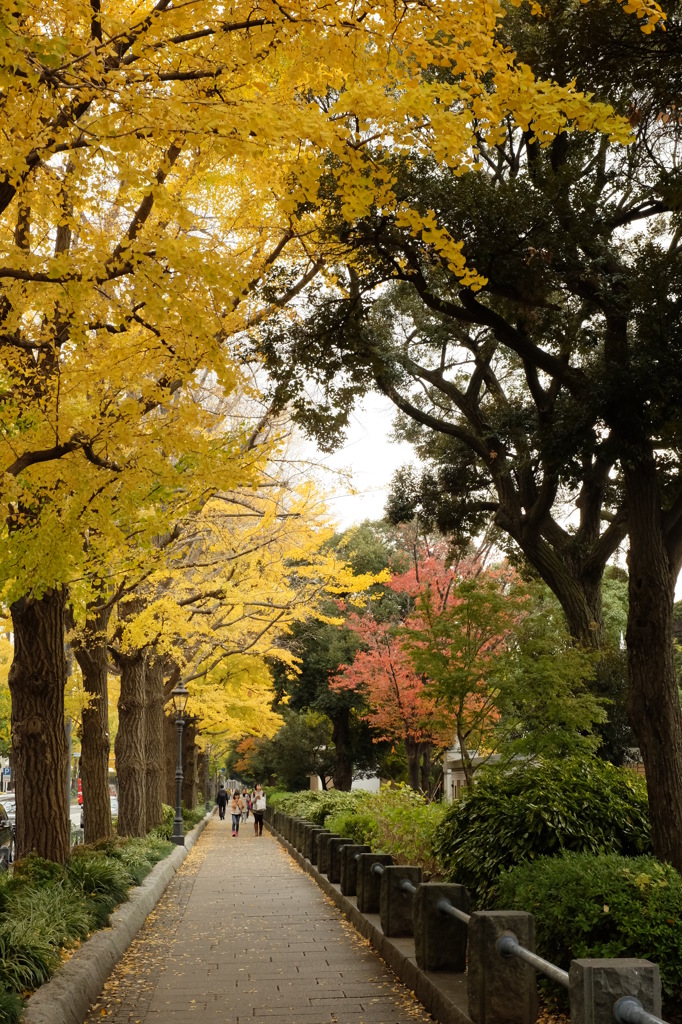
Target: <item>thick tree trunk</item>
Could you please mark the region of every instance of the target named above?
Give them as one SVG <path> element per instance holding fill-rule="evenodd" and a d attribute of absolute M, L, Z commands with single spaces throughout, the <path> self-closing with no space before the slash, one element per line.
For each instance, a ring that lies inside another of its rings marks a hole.
<path fill-rule="evenodd" d="M 196 721 L 187 718 L 183 733 L 183 769 L 182 798 L 183 804 L 192 811 L 197 805 L 197 748 L 195 740 L 196 734 Z"/>
<path fill-rule="evenodd" d="M 146 738 L 145 750 L 146 756 L 146 791 L 145 798 L 146 832 L 162 823 L 163 814 L 162 806 L 165 795 L 164 711 L 163 666 L 161 661 L 157 659 L 147 666 L 146 677 L 146 708 L 145 712 Z"/>
<path fill-rule="evenodd" d="M 146 705 L 146 654 L 140 650 L 118 655 L 118 662 L 121 669 L 121 690 L 118 704 L 119 724 L 115 744 L 116 765 L 119 789 L 118 834 L 122 836 L 144 836 L 146 832 L 146 755 L 145 751 L 146 735 L 145 713 Z"/>
<path fill-rule="evenodd" d="M 198 796 L 203 795 L 203 801 L 198 799 L 198 803 L 206 802 L 208 798 L 208 788 L 206 783 L 207 765 L 207 759 L 206 752 L 199 750 L 197 754 L 197 784 Z"/>
<path fill-rule="evenodd" d="M 343 791 L 350 791 L 352 783 L 352 762 L 349 747 L 350 723 L 350 709 L 342 708 L 335 712 L 332 718 L 332 739 L 335 745 L 336 754 L 333 777 L 334 788 Z"/>
<path fill-rule="evenodd" d="M 84 690 L 91 696 L 90 705 L 83 710 L 80 766 L 82 781 L 84 820 L 84 837 L 86 844 L 111 836 L 111 817 L 108 773 L 110 744 L 108 709 L 107 628 L 112 609 L 108 608 L 87 619 L 84 628 L 74 637 L 71 646 L 82 673 Z"/>
<path fill-rule="evenodd" d="M 670 862 L 678 871 L 682 871 L 682 715 L 673 658 L 673 630 L 672 617 L 676 574 L 666 549 L 659 493 L 654 462 L 652 457 L 645 462 L 639 461 L 624 469 L 630 540 L 629 563 L 629 612 L 627 632 L 627 644 L 630 687 L 629 694 L 631 717 L 645 766 L 654 851 L 659 859 Z"/>
<path fill-rule="evenodd" d="M 40 599 L 22 598 L 11 606 L 14 635 L 14 657 L 9 672 L 9 686 L 12 705 L 11 718 L 13 769 L 16 782 L 16 809 L 17 815 L 16 854 L 19 859 L 34 850 L 44 858 L 61 863 L 67 862 L 70 851 L 69 809 L 66 797 L 67 749 L 64 713 L 64 692 L 67 676 L 64 648 L 64 590 L 49 591 Z"/>
<path fill-rule="evenodd" d="M 174 719 L 164 713 L 164 802 L 174 808 L 176 799 L 176 784 L 177 742 L 177 727 Z"/>

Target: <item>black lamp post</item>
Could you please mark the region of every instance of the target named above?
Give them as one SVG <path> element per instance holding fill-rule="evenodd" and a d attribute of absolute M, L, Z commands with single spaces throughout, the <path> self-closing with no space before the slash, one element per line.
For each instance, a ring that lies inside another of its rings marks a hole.
<path fill-rule="evenodd" d="M 184 716 L 190 691 L 181 683 L 170 692 L 176 714 L 176 724 L 178 732 L 178 751 L 176 769 L 176 808 L 171 841 L 177 845 L 184 845 L 184 838 L 182 808 L 182 783 L 183 779 L 182 760 L 182 732 L 185 722 Z"/>
<path fill-rule="evenodd" d="M 207 742 L 206 747 L 206 769 L 205 792 L 206 796 L 205 805 L 205 809 L 207 813 L 211 811 L 212 805 L 209 789 L 210 787 L 210 743 Z"/>

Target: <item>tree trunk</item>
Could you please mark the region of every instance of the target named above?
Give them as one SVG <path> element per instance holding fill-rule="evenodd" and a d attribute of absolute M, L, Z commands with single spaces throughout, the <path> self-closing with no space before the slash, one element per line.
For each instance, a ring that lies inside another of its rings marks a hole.
<path fill-rule="evenodd" d="M 197 754 L 197 778 L 198 804 L 202 802 L 199 798 L 199 794 L 203 795 L 204 804 L 208 798 L 208 788 L 206 783 L 207 765 L 207 756 L 205 751 L 199 750 Z"/>
<path fill-rule="evenodd" d="M 67 748 L 64 713 L 64 693 L 67 677 L 67 669 L 64 648 L 64 617 L 65 595 L 63 590 L 48 591 L 41 599 L 22 598 L 11 606 L 14 635 L 14 654 L 8 680 L 12 704 L 11 719 L 13 767 L 16 784 L 16 855 L 19 859 L 32 851 L 49 860 L 64 864 L 70 855 L 70 832 L 69 809 L 66 797 Z"/>
<path fill-rule="evenodd" d="M 627 634 L 630 712 L 645 767 L 654 851 L 658 859 L 670 862 L 678 871 L 682 871 L 682 716 L 674 664 L 672 619 L 676 573 L 666 550 L 659 493 L 654 462 L 652 457 L 643 464 L 640 459 L 624 469 L 630 535 L 629 568 L 629 610 Z"/>
<path fill-rule="evenodd" d="M 145 751 L 146 733 L 145 717 L 146 699 L 146 654 L 139 650 L 117 655 L 121 671 L 121 690 L 118 704 L 119 724 L 115 744 L 116 765 L 119 789 L 118 835 L 143 837 L 146 833 L 146 755 Z"/>
<path fill-rule="evenodd" d="M 183 803 L 189 810 L 193 810 L 197 805 L 197 748 L 195 740 L 196 734 L 196 721 L 187 718 L 183 731 L 183 768 L 182 799 Z"/>
<path fill-rule="evenodd" d="M 431 759 L 432 746 L 429 742 L 421 743 L 422 751 L 421 776 L 421 788 L 422 792 L 428 795 L 430 791 Z"/>
<path fill-rule="evenodd" d="M 421 745 L 413 739 L 405 736 L 404 741 L 408 764 L 408 785 L 414 790 L 418 792 L 420 789 L 420 759 Z"/>
<path fill-rule="evenodd" d="M 177 727 L 174 719 L 164 713 L 164 763 L 165 767 L 164 774 L 164 802 L 175 809 L 176 795 L 176 783 L 177 747 Z"/>
<path fill-rule="evenodd" d="M 145 749 L 146 757 L 146 791 L 145 798 L 146 832 L 161 824 L 163 817 L 162 806 L 165 794 L 164 712 L 163 663 L 157 658 L 147 666 L 146 677 L 146 709 L 145 713 L 146 739 Z"/>
<path fill-rule="evenodd" d="M 332 739 L 335 745 L 336 754 L 333 779 L 335 789 L 343 791 L 350 791 L 352 783 L 352 762 L 349 747 L 350 719 L 350 709 L 342 708 L 334 713 L 332 720 Z"/>
<path fill-rule="evenodd" d="M 107 631 L 111 608 L 97 612 L 87 619 L 84 628 L 74 637 L 71 646 L 82 673 L 84 690 L 91 698 L 90 705 L 83 709 L 80 765 L 82 782 L 84 829 L 84 837 L 86 844 L 111 836 L 111 818 L 108 769 L 110 749 L 108 706 Z"/>

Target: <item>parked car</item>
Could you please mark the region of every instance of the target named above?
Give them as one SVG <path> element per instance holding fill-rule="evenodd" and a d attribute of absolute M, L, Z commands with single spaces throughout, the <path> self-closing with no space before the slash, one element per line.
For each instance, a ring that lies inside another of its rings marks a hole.
<path fill-rule="evenodd" d="M 118 797 L 114 794 L 110 794 L 110 812 L 112 817 L 118 817 Z M 84 829 L 84 805 L 81 806 L 80 823 L 80 828 Z"/>
<path fill-rule="evenodd" d="M 0 870 L 6 870 L 13 857 L 14 835 L 14 828 L 4 804 L 0 802 Z"/>

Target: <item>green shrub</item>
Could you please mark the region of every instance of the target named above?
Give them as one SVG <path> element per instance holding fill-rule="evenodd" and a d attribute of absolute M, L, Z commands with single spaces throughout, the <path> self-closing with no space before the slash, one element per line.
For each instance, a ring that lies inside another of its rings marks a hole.
<path fill-rule="evenodd" d="M 161 824 L 149 832 L 148 837 L 168 841 L 172 838 L 175 815 L 175 809 L 169 805 L 163 804 L 163 819 Z M 183 834 L 187 834 L 198 822 L 202 820 L 206 812 L 203 807 L 191 811 L 183 806 L 182 810 L 183 816 Z"/>
<path fill-rule="evenodd" d="M 81 891 L 91 908 L 96 926 L 103 927 L 107 925 L 110 913 L 118 904 L 126 901 L 128 897 L 128 890 L 133 880 L 123 865 L 112 858 L 107 858 L 99 854 L 92 854 L 74 857 L 70 861 L 67 869 L 69 878 L 75 887 Z"/>
<path fill-rule="evenodd" d="M 0 986 L 0 1024 L 19 1024 L 22 1008 L 22 1001 L 20 997 L 14 993 L 8 991 L 4 988 Z"/>
<path fill-rule="evenodd" d="M 93 928 L 95 921 L 95 915 L 84 899 L 82 893 L 69 884 L 60 881 L 53 884 L 36 887 L 26 885 L 18 887 L 11 895 L 7 909 L 7 918 L 11 921 L 22 921 L 27 923 L 34 934 L 57 948 L 68 948 L 87 936 Z"/>
<path fill-rule="evenodd" d="M 124 866 L 134 884 L 139 885 L 149 873 L 154 865 L 169 854 L 173 848 L 172 844 L 151 833 L 145 838 L 131 838 L 121 841 L 112 848 L 109 855 Z"/>
<path fill-rule="evenodd" d="M 362 805 L 367 799 L 367 793 L 360 791 L 349 792 L 336 790 L 327 791 L 305 791 L 293 793 L 278 793 L 276 800 L 269 801 L 271 807 L 297 817 L 303 818 L 321 826 L 325 825 L 328 818 L 343 811 L 350 812 L 360 810 Z"/>
<path fill-rule="evenodd" d="M 41 858 L 34 852 L 16 862 L 14 867 L 13 876 L 16 881 L 37 886 L 47 885 L 57 882 L 66 880 L 66 871 L 63 865 Z"/>
<path fill-rule="evenodd" d="M 377 825 L 376 818 L 371 814 L 364 812 L 341 811 L 326 818 L 326 827 L 342 836 L 352 839 L 354 843 L 367 845 L 376 848 L 376 837 Z"/>
<path fill-rule="evenodd" d="M 436 837 L 435 850 L 448 879 L 466 885 L 477 903 L 482 906 L 493 900 L 500 875 L 523 862 L 569 850 L 598 854 L 611 853 L 634 856 L 650 852 L 650 832 L 645 782 L 635 772 L 593 759 L 567 759 L 561 762 L 523 763 L 506 768 L 486 768 L 477 773 L 477 781 L 446 815 Z"/>
<path fill-rule="evenodd" d="M 366 810 L 376 820 L 375 841 L 377 849 L 390 854 L 398 864 L 420 865 L 428 877 L 439 873 L 440 866 L 434 850 L 435 839 L 447 809 L 445 805 L 438 803 L 429 803 L 423 795 L 406 786 L 400 786 L 395 788 L 383 787 L 379 794 L 366 794 Z"/>
<path fill-rule="evenodd" d="M 60 964 L 60 950 L 35 931 L 30 921 L 7 919 L 0 923 L 0 974 L 6 987 L 12 991 L 21 992 L 37 988 L 47 980 Z"/>
<path fill-rule="evenodd" d="M 666 999 L 682 1001 L 682 877 L 673 868 L 650 857 L 629 858 L 616 855 L 567 853 L 559 857 L 544 858 L 518 866 L 499 880 L 497 903 L 499 908 L 524 910 L 535 915 L 537 951 L 543 956 L 567 970 L 571 959 L 623 957 L 650 959 L 660 966 L 663 991 Z"/>

